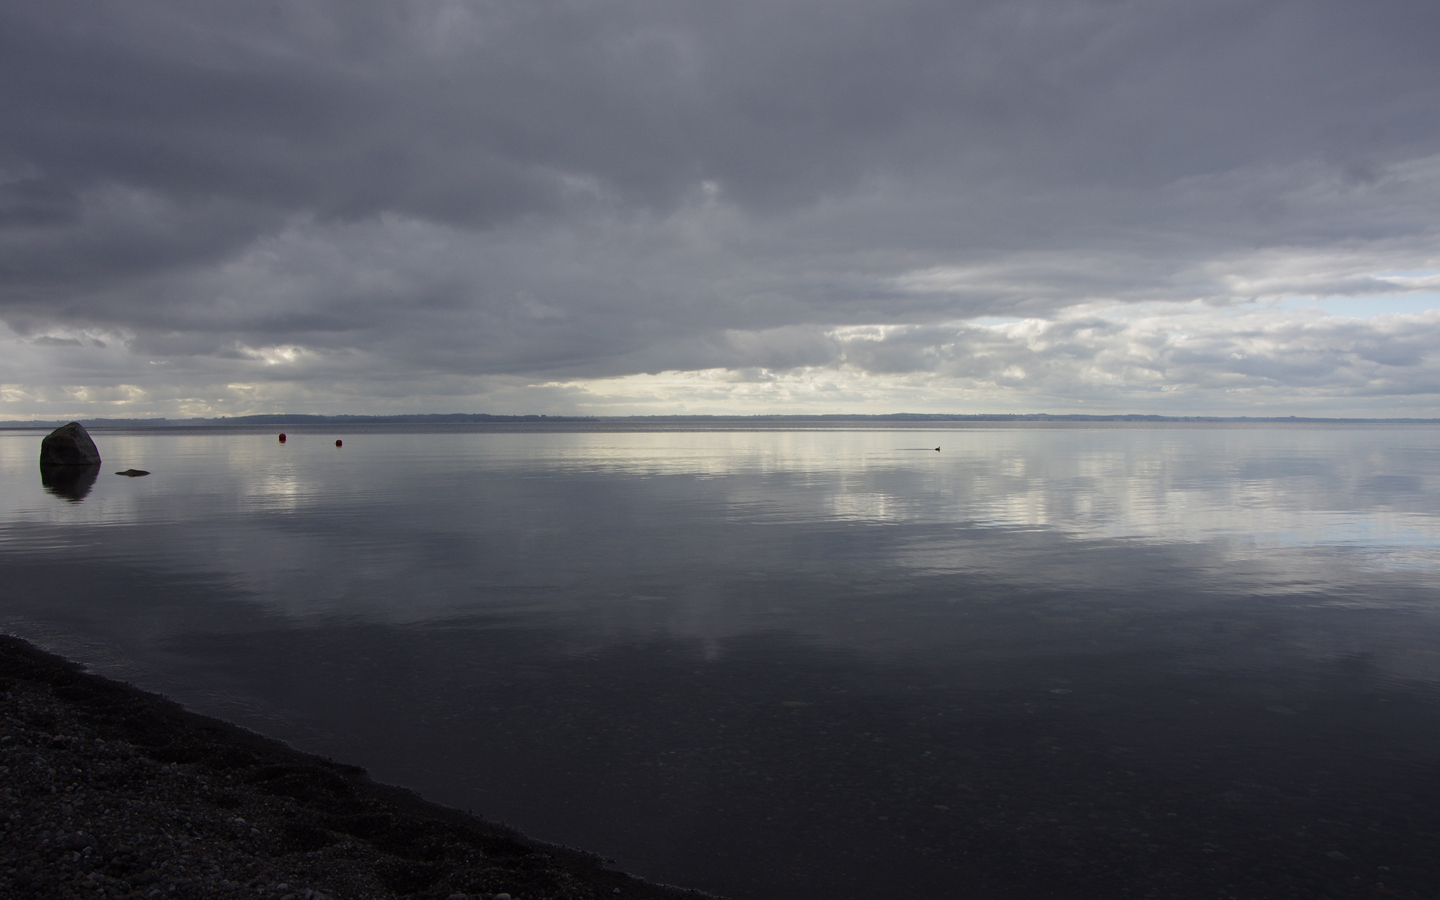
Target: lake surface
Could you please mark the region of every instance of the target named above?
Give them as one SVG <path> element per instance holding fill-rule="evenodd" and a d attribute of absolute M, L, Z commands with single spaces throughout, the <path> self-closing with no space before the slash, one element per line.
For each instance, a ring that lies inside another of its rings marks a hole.
<path fill-rule="evenodd" d="M 184 703 L 549 840 L 597 851 L 640 876 L 741 898 L 998 897 L 1434 897 L 1440 881 L 1440 428 L 1433 426 L 1180 426 L 623 432 L 292 428 L 283 446 L 269 430 L 94 431 L 106 464 L 94 485 L 43 486 L 36 462 L 42 431 L 0 431 L 0 628 Z M 110 474 L 133 466 L 154 473 L 134 480 Z"/>

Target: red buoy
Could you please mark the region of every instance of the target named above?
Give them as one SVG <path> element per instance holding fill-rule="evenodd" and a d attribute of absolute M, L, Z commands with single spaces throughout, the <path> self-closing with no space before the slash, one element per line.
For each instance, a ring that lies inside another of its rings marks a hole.
<path fill-rule="evenodd" d="M 280 443 L 285 443 L 287 439 L 286 433 L 280 433 L 278 437 Z"/>
<path fill-rule="evenodd" d="M 341 447 L 342 445 L 342 441 L 338 439 L 334 442 L 336 447 Z"/>

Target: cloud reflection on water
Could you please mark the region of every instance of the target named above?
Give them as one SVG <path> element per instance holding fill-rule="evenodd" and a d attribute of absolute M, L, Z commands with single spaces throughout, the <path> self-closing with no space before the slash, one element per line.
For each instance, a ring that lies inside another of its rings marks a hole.
<path fill-rule="evenodd" d="M 1440 537 L 1440 429 L 973 429 L 944 433 L 942 454 L 903 451 L 924 441 L 904 432 L 542 434 L 347 432 L 342 455 L 330 435 L 296 430 L 282 447 L 267 433 L 96 435 L 108 454 L 155 472 L 144 482 L 105 478 L 83 504 L 62 503 L 36 483 L 26 437 L 0 433 L 0 625 L 180 700 L 538 833 L 614 855 L 648 875 L 741 894 L 828 898 L 894 892 L 936 897 L 964 856 L 972 879 L 1034 877 L 1049 885 L 1162 887 L 1176 871 L 1215 894 L 1210 860 L 1184 861 L 1216 829 L 1254 857 L 1241 865 L 1270 878 L 1274 835 L 1363 812 L 1386 826 L 1363 834 L 1365 858 L 1420 860 L 1414 833 L 1435 830 L 1424 767 L 1440 730 L 1436 537 Z M 1056 863 L 1057 844 L 1087 861 L 1126 854 L 1124 877 Z M 1153 873 L 1133 836 L 1144 829 L 1164 851 Z M 1408 813 L 1383 799 L 1389 791 L 1415 798 Z"/>

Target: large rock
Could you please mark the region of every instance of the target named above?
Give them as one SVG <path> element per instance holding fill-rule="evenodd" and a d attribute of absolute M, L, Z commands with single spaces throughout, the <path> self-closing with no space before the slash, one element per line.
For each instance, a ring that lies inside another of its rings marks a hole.
<path fill-rule="evenodd" d="M 47 435 L 42 442 L 40 460 L 41 468 L 53 466 L 98 466 L 102 461 L 95 444 L 86 431 L 78 422 L 70 422 Z"/>

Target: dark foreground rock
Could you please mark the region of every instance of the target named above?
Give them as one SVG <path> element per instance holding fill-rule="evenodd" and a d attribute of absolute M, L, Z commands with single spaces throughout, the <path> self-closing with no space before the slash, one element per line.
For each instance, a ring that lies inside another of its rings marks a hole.
<path fill-rule="evenodd" d="M 276 900 L 427 898 L 466 900 L 507 894 L 516 900 L 623 898 L 697 900 L 710 895 L 647 883 L 610 869 L 594 854 L 538 843 L 510 829 L 424 801 L 409 791 L 373 783 L 360 768 L 305 754 L 226 723 L 187 712 L 167 699 L 81 671 L 80 667 L 10 636 L 0 639 L 0 898 L 270 898 Z"/>
<path fill-rule="evenodd" d="M 95 444 L 82 425 L 77 422 L 71 422 L 54 430 L 43 439 L 41 447 L 40 462 L 41 467 L 70 466 L 98 466 L 102 460 Z"/>

